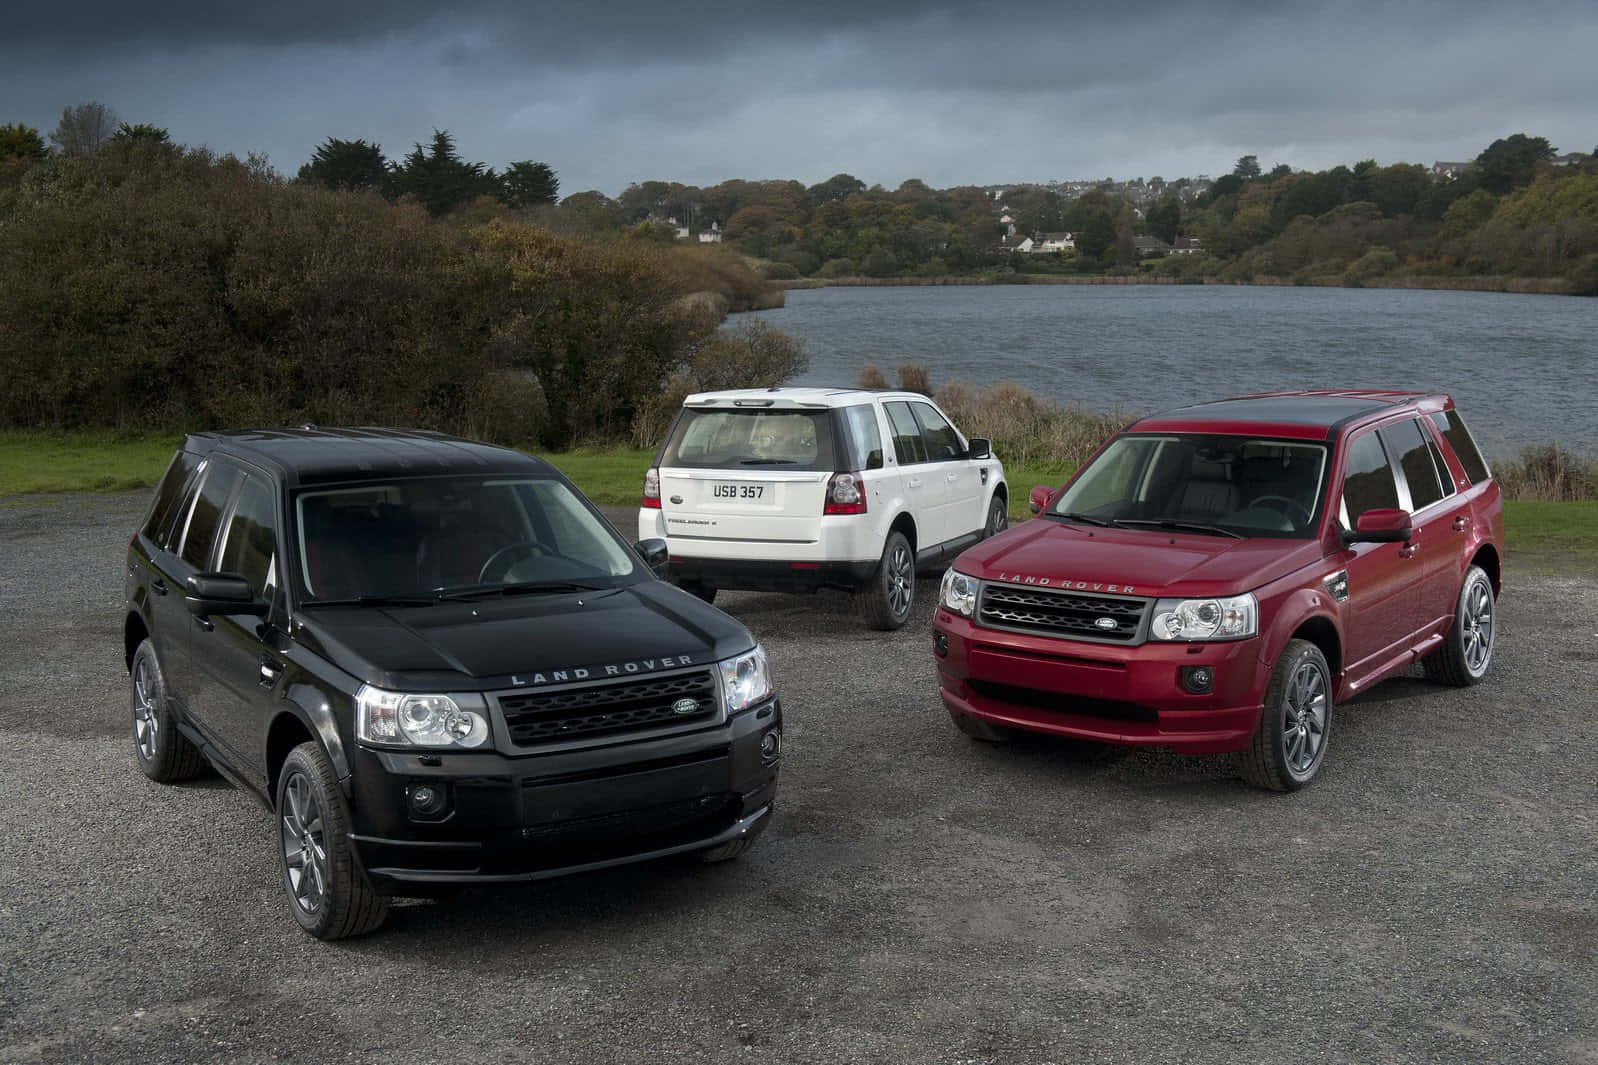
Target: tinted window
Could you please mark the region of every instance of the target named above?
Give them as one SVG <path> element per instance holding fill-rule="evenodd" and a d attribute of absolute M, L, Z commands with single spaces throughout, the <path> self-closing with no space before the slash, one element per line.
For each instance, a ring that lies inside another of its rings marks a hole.
<path fill-rule="evenodd" d="M 1380 429 L 1379 433 L 1391 454 L 1396 455 L 1410 492 L 1412 510 L 1418 511 L 1443 498 L 1443 492 L 1426 435 L 1416 420 L 1410 419 Z"/>
<path fill-rule="evenodd" d="M 180 450 L 173 458 L 157 488 L 151 508 L 141 532 L 152 541 L 165 547 L 164 531 L 169 529 L 185 489 L 199 462 L 199 456 Z"/>
<path fill-rule="evenodd" d="M 1351 530 L 1361 514 L 1369 510 L 1400 507 L 1396 484 L 1388 458 L 1377 433 L 1371 432 L 1354 439 L 1349 448 L 1343 486 L 1343 522 Z"/>
<path fill-rule="evenodd" d="M 217 566 L 218 571 L 238 574 L 245 577 L 258 595 L 267 595 L 276 587 L 275 544 L 276 517 L 272 491 L 268 483 L 258 476 L 246 475 L 238 493 Z"/>
<path fill-rule="evenodd" d="M 1456 410 L 1432 413 L 1432 421 L 1443 434 L 1472 484 L 1483 482 L 1490 476 L 1489 470 L 1464 422 Z"/>
<path fill-rule="evenodd" d="M 956 430 L 931 405 L 916 403 L 913 409 L 923 431 L 923 436 L 930 461 L 948 461 L 963 458 L 964 451 Z"/>
<path fill-rule="evenodd" d="M 215 541 L 222 512 L 241 474 L 237 468 L 224 463 L 211 462 L 204 474 L 198 496 L 189 515 L 180 550 L 180 558 L 199 569 L 205 568 Z"/>
<path fill-rule="evenodd" d="M 894 431 L 894 443 L 897 461 L 901 465 L 927 462 L 927 456 L 920 429 L 907 402 L 891 402 L 883 404 Z"/>
<path fill-rule="evenodd" d="M 661 466 L 680 468 L 728 468 L 746 466 L 778 466 L 801 470 L 835 470 L 835 457 L 831 419 L 827 410 L 756 409 L 686 409 L 678 420 L 662 454 Z"/>
<path fill-rule="evenodd" d="M 883 445 L 875 409 L 871 404 L 842 408 L 840 411 L 864 469 L 878 469 L 884 466 Z"/>

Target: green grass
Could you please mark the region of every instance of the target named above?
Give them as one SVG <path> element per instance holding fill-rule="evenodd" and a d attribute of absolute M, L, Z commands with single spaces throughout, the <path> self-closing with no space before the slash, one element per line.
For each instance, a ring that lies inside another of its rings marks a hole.
<path fill-rule="evenodd" d="M 1008 511 L 1011 522 L 1024 520 L 1032 516 L 1028 507 L 1029 494 L 1034 486 L 1047 485 L 1051 490 L 1059 488 L 1076 468 L 1070 463 L 1014 463 L 1006 462 L 1005 466 L 1006 482 L 1009 490 Z"/>
<path fill-rule="evenodd" d="M 122 436 L 109 432 L 49 433 L 0 431 L 0 496 L 31 492 L 115 491 L 154 486 L 181 441 L 181 436 Z"/>
<path fill-rule="evenodd" d="M 596 505 L 636 505 L 641 499 L 644 475 L 654 458 L 654 450 L 580 448 L 562 453 L 548 453 L 534 452 L 560 470 Z"/>
<path fill-rule="evenodd" d="M 1506 573 L 1521 568 L 1532 572 L 1589 573 L 1598 572 L 1598 501 L 1567 502 L 1507 501 L 1504 506 L 1505 536 L 1508 557 Z"/>

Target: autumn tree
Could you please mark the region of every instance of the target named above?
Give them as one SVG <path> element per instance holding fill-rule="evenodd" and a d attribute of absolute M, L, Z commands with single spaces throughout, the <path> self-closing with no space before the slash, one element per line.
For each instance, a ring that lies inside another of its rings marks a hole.
<path fill-rule="evenodd" d="M 118 124 L 117 116 L 109 107 L 96 101 L 90 101 L 65 108 L 57 126 L 49 135 L 50 142 L 63 154 L 72 155 L 85 154 L 94 150 L 114 135 Z"/>

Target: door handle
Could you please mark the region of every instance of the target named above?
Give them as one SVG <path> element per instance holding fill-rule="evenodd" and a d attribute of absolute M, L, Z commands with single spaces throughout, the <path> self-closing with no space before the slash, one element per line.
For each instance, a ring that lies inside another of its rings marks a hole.
<path fill-rule="evenodd" d="M 1403 545 L 1398 552 L 1400 557 L 1406 559 L 1414 557 L 1420 546 L 1417 538 Z"/>
<path fill-rule="evenodd" d="M 1457 517 L 1453 520 L 1452 527 L 1454 531 L 1461 532 L 1468 530 L 1472 524 L 1472 518 L 1462 515 Z"/>
<path fill-rule="evenodd" d="M 957 482 L 959 479 L 959 474 L 956 472 L 952 472 L 946 475 L 946 480 L 950 482 Z"/>
<path fill-rule="evenodd" d="M 168 594 L 169 589 L 166 583 L 160 578 L 156 578 L 150 584 L 150 590 L 157 595 L 164 596 Z"/>
<path fill-rule="evenodd" d="M 918 478 L 912 478 L 907 481 L 908 488 L 920 488 L 923 482 Z"/>
<path fill-rule="evenodd" d="M 263 687 L 270 688 L 274 686 L 277 680 L 282 675 L 283 669 L 276 661 L 269 657 L 263 657 L 259 664 L 259 682 Z"/>

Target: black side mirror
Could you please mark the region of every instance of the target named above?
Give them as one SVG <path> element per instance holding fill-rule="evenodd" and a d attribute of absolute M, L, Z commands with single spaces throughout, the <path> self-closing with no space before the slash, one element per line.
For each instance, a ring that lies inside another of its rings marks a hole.
<path fill-rule="evenodd" d="M 636 542 L 635 548 L 655 575 L 663 580 L 666 576 L 669 557 L 669 551 L 667 541 L 661 538 L 651 538 Z"/>
<path fill-rule="evenodd" d="M 991 441 L 986 438 L 971 438 L 968 443 L 968 449 L 967 458 L 973 460 L 986 460 L 992 457 Z"/>
<path fill-rule="evenodd" d="M 187 578 L 185 602 L 189 611 L 197 617 L 206 618 L 213 614 L 265 616 L 271 608 L 266 601 L 257 599 L 248 581 L 238 574 L 218 573 L 200 573 Z"/>

